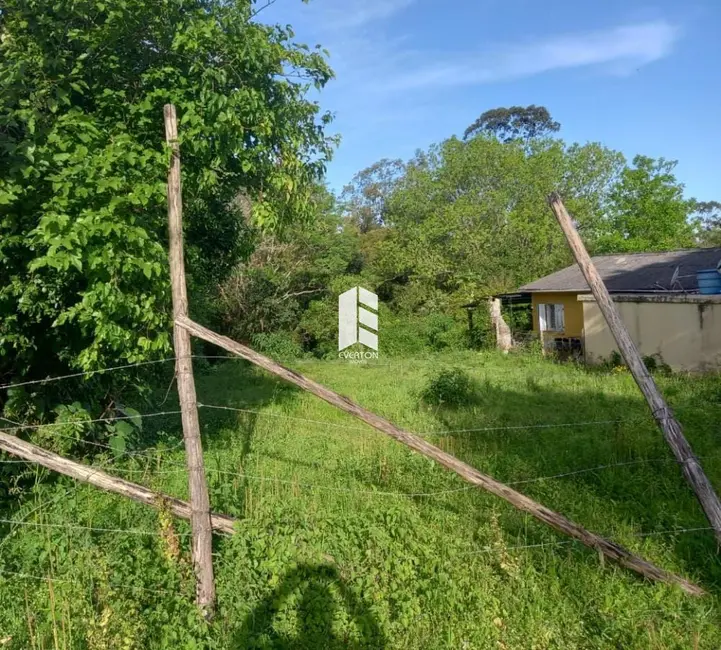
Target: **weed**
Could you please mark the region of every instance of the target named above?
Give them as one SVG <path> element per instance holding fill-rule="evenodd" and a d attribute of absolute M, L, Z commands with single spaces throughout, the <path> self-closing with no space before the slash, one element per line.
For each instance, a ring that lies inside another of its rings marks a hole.
<path fill-rule="evenodd" d="M 476 384 L 469 374 L 461 368 L 456 367 L 442 370 L 429 376 L 426 386 L 423 390 L 421 396 L 426 403 L 436 405 L 462 406 L 471 404 L 476 396 Z"/>

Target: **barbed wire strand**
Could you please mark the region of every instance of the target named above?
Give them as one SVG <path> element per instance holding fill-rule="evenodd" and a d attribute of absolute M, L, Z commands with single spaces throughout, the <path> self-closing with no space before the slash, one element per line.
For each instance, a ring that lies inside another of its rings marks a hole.
<path fill-rule="evenodd" d="M 545 542 L 532 544 L 505 546 L 499 549 L 492 546 L 487 546 L 481 549 L 475 551 L 459 553 L 459 556 L 477 555 L 492 552 L 503 552 L 511 550 L 517 550 L 537 548 L 562 546 L 580 542 L 580 540 L 572 539 L 553 542 Z M 694 527 L 690 528 L 671 529 L 660 531 L 655 531 L 640 533 L 627 533 L 629 536 L 641 538 L 655 536 L 683 534 L 695 532 L 708 531 L 714 530 L 713 527 Z M 618 535 L 611 535 L 611 537 L 618 537 Z"/>
<path fill-rule="evenodd" d="M 532 478 L 505 483 L 508 485 L 518 485 L 571 476 L 612 468 L 642 464 L 653 463 L 674 463 L 679 462 L 674 458 L 663 457 L 665 458 L 640 459 L 596 466 L 577 470 L 569 471 L 553 475 Z M 708 458 L 706 457 L 701 457 L 697 456 L 697 458 Z"/>
<path fill-rule="evenodd" d="M 56 427 L 83 425 L 98 423 L 107 423 L 122 420 L 132 420 L 140 418 L 147 418 L 181 414 L 182 410 L 173 410 L 171 411 L 162 411 L 150 413 L 131 415 L 124 415 L 91 419 L 38 424 L 23 424 L 11 427 L 0 428 L 0 431 L 7 432 L 24 429 L 40 430 L 45 428 Z M 93 443 L 86 440 L 86 444 L 97 444 L 100 446 L 108 446 L 97 443 Z"/>
<path fill-rule="evenodd" d="M 97 374 L 171 362 L 182 358 L 201 359 L 209 360 L 213 359 L 222 360 L 235 360 L 246 361 L 243 358 L 236 355 L 189 355 L 186 357 L 171 357 L 160 359 L 136 362 L 90 370 L 82 371 L 38 379 L 12 383 L 0 384 L 0 390 L 11 389 L 33 385 L 53 383 L 60 381 L 84 377 L 86 378 Z M 307 363 L 311 362 L 324 361 L 319 359 L 273 359 L 277 362 L 282 363 Z M 367 364 L 374 367 L 398 365 L 387 363 L 385 364 Z M 324 360 L 327 362 L 333 360 Z"/>
<path fill-rule="evenodd" d="M 176 361 L 176 357 L 169 357 L 163 359 L 138 362 L 92 370 L 83 371 L 57 376 L 34 380 L 30 380 L 16 383 L 0 384 L 0 390 L 9 389 L 33 385 L 50 383 L 69 379 L 89 376 L 102 373 L 144 366 L 166 363 L 172 361 Z"/>
<path fill-rule="evenodd" d="M 541 548 L 554 548 L 579 542 L 579 540 L 572 539 L 552 542 L 506 546 L 501 548 L 489 546 L 473 551 L 453 554 L 457 557 L 464 557 L 480 555 L 491 553 L 501 553 L 512 551 Z M 48 576 L 39 576 L 22 572 L 18 572 L 6 569 L 0 569 L 0 577 L 10 576 L 22 579 L 33 579 L 41 582 L 50 581 L 78 585 L 87 587 L 88 585 L 79 580 L 72 578 L 59 578 Z M 630 533 L 628 536 L 642 538 L 653 536 L 672 536 L 683 534 L 712 531 L 713 527 L 690 527 L 640 533 Z M 172 591 L 157 587 L 148 588 L 137 585 L 131 585 L 125 584 L 108 584 L 112 588 L 124 588 L 130 590 L 135 589 L 151 593 L 168 593 L 177 595 L 177 591 Z"/>
<path fill-rule="evenodd" d="M 554 423 L 496 426 L 461 429 L 451 429 L 421 432 L 415 435 L 440 435 L 470 432 L 560 428 L 578 427 L 639 422 L 635 419 L 620 420 L 600 420 Z M 181 414 L 182 410 L 172 410 L 141 414 L 116 416 L 82 420 L 37 424 L 20 424 L 10 427 L 1 427 L 0 431 L 9 432 L 25 429 L 40 430 L 45 428 L 100 423 L 108 423 L 120 420 L 131 420 L 142 418 L 158 417 Z M 270 417 L 315 424 L 322 426 L 360 431 L 369 431 L 373 429 L 368 425 L 363 427 L 306 418 L 264 411 L 219 405 L 212 405 L 199 402 L 196 406 L 200 409 L 221 410 L 253 414 L 265 417 Z M 84 441 L 88 444 L 109 447 L 100 443 Z"/>
<path fill-rule="evenodd" d="M 48 581 L 78 585 L 89 589 L 90 585 L 74 578 L 57 578 L 49 576 L 39 576 L 32 574 L 17 572 L 4 569 L 0 569 L 0 577 L 9 575 L 23 579 L 32 579 L 44 582 Z M 162 593 L 177 596 L 179 592 L 177 590 L 173 591 L 157 587 L 150 588 L 137 585 L 133 585 L 125 583 L 119 584 L 114 584 L 108 581 L 107 585 L 112 589 L 138 590 L 150 593 Z"/>
<path fill-rule="evenodd" d="M 0 519 L 0 523 L 21 526 L 25 526 L 41 528 L 59 528 L 73 530 L 84 530 L 96 532 L 111 533 L 118 533 L 135 535 L 156 536 L 163 537 L 163 532 L 138 529 L 116 528 L 95 527 L 77 524 L 51 523 L 39 522 L 23 521 L 8 519 Z M 190 533 L 175 533 L 181 536 L 186 536 Z"/>
<path fill-rule="evenodd" d="M 217 474 L 246 479 L 273 482 L 323 491 L 339 492 L 377 496 L 391 496 L 401 498 L 426 497 L 434 497 L 480 489 L 477 485 L 470 485 L 452 489 L 429 492 L 407 492 L 371 490 L 361 490 L 309 483 L 276 476 L 260 476 L 243 472 L 238 472 L 210 467 L 206 467 L 205 471 L 209 474 Z M 677 462 L 674 458 L 662 457 L 664 458 L 640 459 L 602 465 L 515 481 L 505 482 L 506 485 L 511 486 L 561 478 L 608 469 L 642 464 L 659 463 L 673 463 Z M 187 470 L 181 469 L 182 463 L 165 462 L 180 469 L 172 470 L 158 470 L 153 473 L 172 475 L 184 474 Z M 134 473 L 141 473 L 147 471 L 142 469 L 117 469 L 121 472 Z M 716 456 L 697 456 L 702 459 L 708 459 Z"/>
<path fill-rule="evenodd" d="M 575 427 L 639 422 L 639 419 L 617 419 L 613 420 L 601 420 L 520 425 L 498 426 L 416 432 L 416 435 L 439 435 L 468 432 L 537 429 Z M 244 408 L 219 405 L 212 405 L 199 402 L 197 407 L 214 410 L 223 410 L 298 421 L 326 426 L 353 430 L 368 431 L 374 429 L 369 425 L 362 427 L 305 418 Z"/>

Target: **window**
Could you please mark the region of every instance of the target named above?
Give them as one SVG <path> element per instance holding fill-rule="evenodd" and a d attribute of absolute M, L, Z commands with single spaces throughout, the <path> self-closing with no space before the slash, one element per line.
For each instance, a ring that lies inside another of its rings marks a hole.
<path fill-rule="evenodd" d="M 564 321 L 564 304 L 539 304 L 539 317 L 540 331 L 556 331 L 560 332 L 564 331 L 565 322 Z"/>

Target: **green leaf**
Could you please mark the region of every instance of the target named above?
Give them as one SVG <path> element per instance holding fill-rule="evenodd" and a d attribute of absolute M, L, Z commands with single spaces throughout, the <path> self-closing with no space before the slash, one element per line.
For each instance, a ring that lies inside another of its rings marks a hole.
<path fill-rule="evenodd" d="M 126 415 L 130 417 L 129 423 L 130 421 L 137 430 L 142 431 L 142 427 L 143 423 L 141 414 L 136 410 L 130 407 L 124 406 L 121 411 Z"/>
<path fill-rule="evenodd" d="M 109 439 L 109 445 L 114 455 L 117 456 L 121 455 L 125 452 L 127 448 L 126 441 L 125 437 L 121 435 L 112 435 Z"/>

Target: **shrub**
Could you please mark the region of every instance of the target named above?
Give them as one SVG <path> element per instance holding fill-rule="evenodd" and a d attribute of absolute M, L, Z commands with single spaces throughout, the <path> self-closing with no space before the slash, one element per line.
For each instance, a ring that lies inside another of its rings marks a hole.
<path fill-rule="evenodd" d="M 436 352 L 466 349 L 470 347 L 475 347 L 470 340 L 467 325 L 446 314 L 433 314 L 422 317 L 407 315 L 395 315 L 389 310 L 381 308 L 380 317 L 381 324 L 380 341 L 380 351 L 391 356 L 410 356 L 425 352 Z"/>
<path fill-rule="evenodd" d="M 252 338 L 252 344 L 254 349 L 275 359 L 280 360 L 297 358 L 302 356 L 303 352 L 300 346 L 289 332 L 281 332 L 271 333 L 261 333 L 255 334 Z"/>
<path fill-rule="evenodd" d="M 304 350 L 310 352 L 315 356 L 321 358 L 329 358 L 337 354 L 337 333 L 338 323 L 337 308 L 335 300 L 313 300 L 303 314 L 297 331 Z"/>
<path fill-rule="evenodd" d="M 647 370 L 651 373 L 657 373 L 665 375 L 669 375 L 672 374 L 672 370 L 669 365 L 664 362 L 660 354 L 656 354 L 649 356 L 643 356 L 643 362 Z"/>
<path fill-rule="evenodd" d="M 451 350 L 464 349 L 467 345 L 467 327 L 461 324 L 451 316 L 444 314 L 432 314 L 424 318 L 423 322 L 424 336 L 426 346 L 434 351 Z"/>
<path fill-rule="evenodd" d="M 412 356 L 425 352 L 424 337 L 422 331 L 422 321 L 417 318 L 399 317 L 381 305 L 379 316 L 380 323 L 379 342 L 379 350 L 382 355 L 395 356 Z"/>
<path fill-rule="evenodd" d="M 426 386 L 421 395 L 422 399 L 427 403 L 437 405 L 447 405 L 458 406 L 470 404 L 475 400 L 477 389 L 475 381 L 462 368 L 451 368 L 442 370 L 429 378 Z"/>

